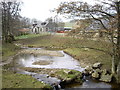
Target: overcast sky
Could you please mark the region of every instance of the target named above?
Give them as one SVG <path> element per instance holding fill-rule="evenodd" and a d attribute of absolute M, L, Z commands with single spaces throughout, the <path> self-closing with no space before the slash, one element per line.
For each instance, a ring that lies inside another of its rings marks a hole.
<path fill-rule="evenodd" d="M 60 3 L 60 2 L 67 1 L 74 1 L 72 0 L 22 0 L 24 4 L 23 4 L 22 8 L 21 15 L 32 19 L 33 18 L 35 18 L 39 20 L 43 21 L 48 18 L 55 15 L 55 13 L 51 13 L 50 10 L 54 10 L 52 9 L 57 8 Z M 94 3 L 93 0 L 85 0 L 83 1 L 88 1 L 90 3 Z M 78 0 L 73 0 L 76 1 Z M 64 18 L 63 20 L 65 20 Z"/>

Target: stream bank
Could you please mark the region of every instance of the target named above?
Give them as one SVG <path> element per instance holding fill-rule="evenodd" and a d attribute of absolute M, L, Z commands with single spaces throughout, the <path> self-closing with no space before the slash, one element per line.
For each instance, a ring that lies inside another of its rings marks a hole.
<path fill-rule="evenodd" d="M 43 37 L 30 38 L 30 39 L 19 40 L 18 43 L 20 43 L 25 46 L 28 46 L 33 48 L 36 47 L 36 48 L 41 47 L 48 48 L 52 50 L 61 49 L 66 49 L 67 52 L 79 61 L 79 63 L 78 64 L 83 67 L 84 67 L 90 64 L 94 64 L 94 63 L 98 62 L 98 61 L 103 63 L 103 68 L 111 69 L 110 68 L 111 64 L 110 65 L 111 61 L 109 60 L 111 60 L 110 56 L 103 52 L 95 50 L 83 48 L 82 50 L 81 47 L 85 46 L 89 47 L 98 48 L 102 50 L 105 50 L 110 51 L 107 49 L 111 49 L 108 47 L 104 47 L 104 44 L 102 47 L 100 40 L 99 42 L 95 41 L 76 39 L 74 38 L 65 37 L 49 36 L 41 36 Z M 101 84 L 100 86 L 101 82 L 93 82 L 95 81 L 90 79 L 92 78 L 88 79 L 86 79 L 86 80 L 82 85 L 87 88 L 92 87 L 90 88 L 94 87 L 97 88 L 94 86 L 100 87 L 98 86 L 103 87 L 103 85 L 104 84 L 105 84 L 106 87 L 108 85 L 110 88 L 115 86 L 116 85 L 112 85 L 110 84 L 109 86 L 108 82 L 106 86 L 106 83 Z M 73 85 L 68 85 L 68 89 L 70 86 L 71 88 L 76 87 L 82 88 L 81 87 L 81 85 L 77 84 L 71 84 Z M 106 44 L 106 46 L 110 46 L 108 45 Z M 9 66 L 9 65 L 7 66 L 8 68 Z M 11 65 L 11 67 L 12 66 L 14 65 Z M 12 51 L 14 51 L 13 49 Z M 15 63 L 11 63 L 13 64 Z M 84 84 L 85 83 L 87 84 Z"/>
<path fill-rule="evenodd" d="M 21 54 L 14 58 L 15 59 L 14 66 L 13 70 L 14 70 L 19 73 L 26 74 L 28 74 L 28 73 L 34 77 L 35 78 L 39 80 L 42 80 L 39 77 L 43 78 L 42 81 L 54 86 L 53 83 L 55 83 L 56 81 L 57 85 L 61 84 L 62 88 L 66 88 L 68 85 L 68 89 L 70 84 L 71 88 L 103 88 L 113 88 L 115 85 L 107 83 L 101 82 L 95 81 L 97 80 L 89 79 L 92 77 L 84 77 L 84 81 L 85 80 L 83 83 L 83 76 L 81 72 L 85 69 L 83 67 L 82 69 L 78 61 L 73 58 L 67 54 L 62 51 L 57 51 L 47 50 L 47 51 L 43 49 L 29 48 L 25 49 Z M 37 61 L 37 62 L 42 61 L 52 61 L 49 63 L 45 64 L 41 64 L 37 63 L 34 65 L 33 63 Z M 40 54 L 39 50 L 43 52 L 43 54 Z M 77 81 L 77 83 L 76 86 L 72 86 L 73 85 L 76 83 Z M 56 78 L 53 80 L 52 76 Z M 44 52 L 52 52 L 50 53 L 45 53 Z M 55 54 L 51 54 L 53 51 L 54 53 Z M 36 50 L 36 53 L 32 53 L 35 52 Z M 78 85 L 79 83 L 79 86 L 77 86 Z M 47 81 L 46 79 L 47 77 Z M 54 80 L 55 82 L 53 82 Z M 30 50 L 32 51 L 29 51 Z M 27 73 L 26 72 L 27 70 Z M 94 86 L 95 85 L 97 86 Z"/>

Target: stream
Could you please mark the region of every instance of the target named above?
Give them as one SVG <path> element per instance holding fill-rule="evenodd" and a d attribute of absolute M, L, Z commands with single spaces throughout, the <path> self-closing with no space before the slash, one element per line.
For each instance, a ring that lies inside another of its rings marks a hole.
<path fill-rule="evenodd" d="M 46 83 L 52 85 L 50 86 L 55 86 L 57 84 L 59 88 L 61 88 L 59 84 L 60 84 L 60 80 L 56 78 L 52 77 L 48 77 L 48 75 L 46 74 L 41 74 L 25 71 L 21 69 L 20 68 L 20 67 L 24 67 L 39 68 L 56 69 L 71 69 L 76 70 L 81 72 L 85 69 L 83 67 L 82 69 L 78 61 L 74 59 L 74 58 L 67 54 L 62 51 L 47 51 L 43 49 L 39 48 L 26 48 L 22 50 L 28 50 L 26 54 L 26 52 L 24 52 L 20 54 L 15 57 L 14 58 L 14 65 L 13 69 L 18 73 L 31 75 L 33 77 L 40 81 L 42 81 Z M 118 85 L 106 83 L 105 82 L 101 82 L 94 80 L 89 77 L 84 77 L 85 80 L 82 85 L 77 84 L 75 83 L 67 85 L 63 87 L 62 88 L 62 89 L 79 88 L 107 88 L 111 90 L 111 88 L 113 88 L 117 86 Z M 39 54 L 35 54 L 29 51 L 33 50 L 37 52 L 38 51 L 42 51 L 41 53 Z M 39 62 L 43 64 L 36 64 L 33 62 Z M 54 54 L 52 55 L 51 53 L 53 52 Z M 43 52 L 45 54 L 40 54 Z M 45 53 L 44 52 L 48 53 L 46 55 Z M 28 53 L 29 52 L 31 53 Z"/>

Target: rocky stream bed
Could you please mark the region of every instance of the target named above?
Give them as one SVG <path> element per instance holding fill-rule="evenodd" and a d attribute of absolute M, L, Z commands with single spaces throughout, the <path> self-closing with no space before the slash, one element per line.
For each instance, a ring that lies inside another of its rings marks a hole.
<path fill-rule="evenodd" d="M 79 62 L 69 55 L 65 53 L 62 51 L 57 51 L 47 50 L 39 48 L 25 48 L 21 53 L 14 57 L 14 67 L 11 69 L 18 73 L 30 75 L 38 80 L 51 85 L 52 87 L 57 88 L 94 88 L 109 88 L 118 87 L 118 86 L 114 84 L 106 83 L 104 82 L 112 82 L 112 75 L 106 70 L 102 70 L 99 68 L 103 65 L 100 63 L 96 63 L 92 66 L 87 66 L 86 68 L 82 68 L 79 63 Z"/>

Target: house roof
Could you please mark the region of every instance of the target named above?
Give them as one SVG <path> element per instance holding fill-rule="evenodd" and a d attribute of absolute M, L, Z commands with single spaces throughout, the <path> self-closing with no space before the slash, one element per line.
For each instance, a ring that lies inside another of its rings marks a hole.
<path fill-rule="evenodd" d="M 24 29 L 20 29 L 17 31 L 23 32 L 27 32 L 31 30 L 27 28 L 22 28 Z"/>

